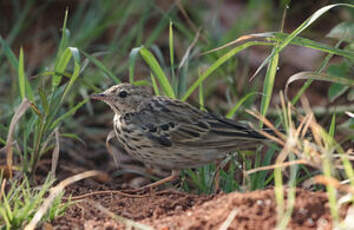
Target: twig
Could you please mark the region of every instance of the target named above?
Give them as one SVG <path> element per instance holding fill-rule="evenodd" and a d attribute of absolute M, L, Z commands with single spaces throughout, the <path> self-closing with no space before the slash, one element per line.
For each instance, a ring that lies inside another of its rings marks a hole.
<path fill-rule="evenodd" d="M 239 210 L 236 208 L 234 208 L 230 213 L 224 223 L 220 226 L 219 230 L 227 230 L 228 228 L 231 224 L 234 219 L 238 213 Z"/>
<path fill-rule="evenodd" d="M 58 163 L 59 157 L 60 144 L 59 137 L 59 132 L 57 127 L 54 132 L 55 132 L 55 138 L 56 142 L 55 147 L 52 154 L 52 158 L 51 173 L 54 178 L 55 178 L 55 174 Z"/>
<path fill-rule="evenodd" d="M 12 149 L 13 141 L 13 135 L 15 128 L 15 127 L 19 120 L 23 115 L 28 108 L 30 107 L 31 103 L 27 98 L 24 98 L 21 103 L 19 107 L 17 108 L 15 113 L 11 121 L 9 129 L 5 147 L 7 152 L 7 165 L 9 172 L 9 178 L 12 178 L 13 172 L 12 174 L 13 154 L 13 147 Z"/>
<path fill-rule="evenodd" d="M 129 230 L 132 226 L 133 227 L 137 229 L 148 230 L 153 230 L 153 228 L 147 225 L 139 223 L 136 222 L 123 217 L 115 214 L 104 207 L 100 204 L 91 200 L 89 200 L 87 201 L 93 205 L 94 207 L 110 217 L 114 220 L 122 223 L 126 225 L 128 228 Z"/>

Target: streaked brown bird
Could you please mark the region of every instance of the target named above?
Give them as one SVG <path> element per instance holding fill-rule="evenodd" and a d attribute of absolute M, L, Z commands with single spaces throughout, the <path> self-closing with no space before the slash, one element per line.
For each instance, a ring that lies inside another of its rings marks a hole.
<path fill-rule="evenodd" d="M 122 83 L 111 87 L 102 93 L 90 96 L 94 99 L 101 100 L 108 104 L 114 112 L 113 125 L 116 137 L 127 153 L 139 160 L 150 165 L 172 170 L 172 175 L 147 186 L 148 187 L 153 187 L 175 179 L 178 175 L 180 169 L 191 168 L 201 166 L 222 159 L 229 153 L 235 150 L 248 149 L 266 138 L 255 130 L 240 124 L 232 120 L 218 116 L 212 113 L 200 110 L 185 102 L 179 100 L 161 96 L 154 96 L 145 88 L 126 83 Z"/>

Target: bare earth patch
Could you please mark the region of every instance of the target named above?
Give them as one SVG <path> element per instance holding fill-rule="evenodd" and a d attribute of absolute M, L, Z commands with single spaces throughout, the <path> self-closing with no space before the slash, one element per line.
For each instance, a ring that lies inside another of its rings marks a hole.
<path fill-rule="evenodd" d="M 117 194 L 95 195 L 79 201 L 70 207 L 64 216 L 57 218 L 51 225 L 56 229 L 125 229 L 125 225 L 121 222 L 114 220 L 106 214 L 95 207 L 92 201 L 101 205 L 115 214 L 152 227 L 156 229 L 219 229 L 233 211 L 234 217 L 228 229 L 274 229 L 276 222 L 276 204 L 273 189 L 268 189 L 246 193 L 233 193 L 227 194 L 221 193 L 213 196 L 203 195 L 196 195 L 175 191 L 152 192 L 145 197 L 141 198 L 135 198 L 127 197 Z M 312 192 L 301 189 L 297 189 L 296 194 L 296 201 L 291 220 L 288 226 L 291 229 L 332 229 L 331 218 L 329 211 L 327 198 L 325 192 Z M 91 191 L 97 191 L 93 183 L 86 180 L 73 185 L 69 187 L 68 192 L 74 195 L 84 194 Z M 106 189 L 110 186 L 103 186 L 99 189 Z"/>

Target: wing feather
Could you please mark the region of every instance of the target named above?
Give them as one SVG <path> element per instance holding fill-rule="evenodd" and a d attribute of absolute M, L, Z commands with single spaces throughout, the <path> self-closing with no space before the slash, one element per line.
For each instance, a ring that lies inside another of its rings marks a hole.
<path fill-rule="evenodd" d="M 180 146 L 183 145 L 207 148 L 228 148 L 235 147 L 241 144 L 240 141 L 244 144 L 251 140 L 265 138 L 256 131 L 240 124 L 232 120 L 220 117 L 214 114 L 197 109 L 188 104 L 178 100 L 174 100 L 163 97 L 156 97 L 143 104 L 138 108 L 138 112 L 134 113 L 131 117 L 131 123 L 144 132 L 146 137 L 150 139 L 156 146 L 172 147 L 174 145 Z"/>

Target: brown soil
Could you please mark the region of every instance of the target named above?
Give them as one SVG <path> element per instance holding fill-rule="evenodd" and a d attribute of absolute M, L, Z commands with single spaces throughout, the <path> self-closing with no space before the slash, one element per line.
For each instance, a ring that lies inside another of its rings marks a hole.
<path fill-rule="evenodd" d="M 232 221 L 227 229 L 273 229 L 276 224 L 276 203 L 273 189 L 244 193 L 237 193 L 210 195 L 194 195 L 172 190 L 168 190 L 157 192 L 152 192 L 141 198 L 133 198 L 114 193 L 90 196 L 78 201 L 69 208 L 65 215 L 56 219 L 50 226 L 60 229 L 127 229 L 126 220 L 115 220 L 106 213 L 99 210 L 98 205 L 102 206 L 119 217 L 123 217 L 135 222 L 153 227 L 155 229 L 219 229 L 230 215 Z M 297 188 L 295 205 L 288 229 L 332 229 L 331 218 L 325 192 L 312 192 Z M 70 186 L 66 193 L 75 196 L 93 191 L 97 191 L 96 182 L 86 180 Z M 110 185 L 100 185 L 101 189 L 107 189 Z"/>

